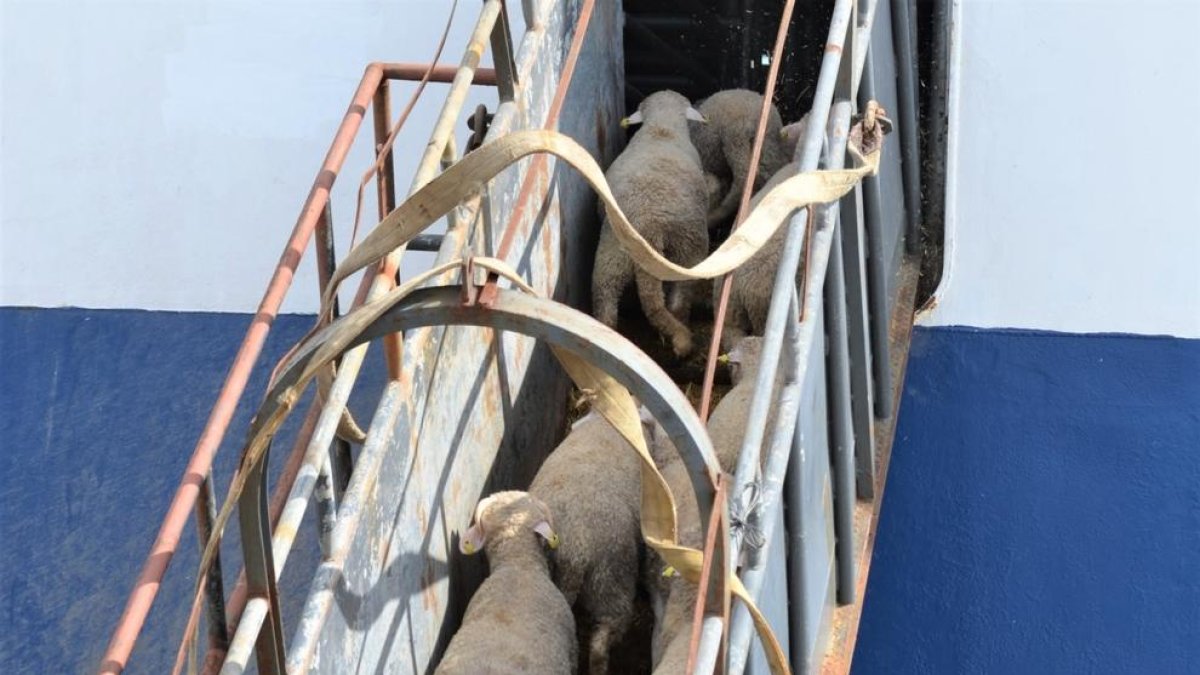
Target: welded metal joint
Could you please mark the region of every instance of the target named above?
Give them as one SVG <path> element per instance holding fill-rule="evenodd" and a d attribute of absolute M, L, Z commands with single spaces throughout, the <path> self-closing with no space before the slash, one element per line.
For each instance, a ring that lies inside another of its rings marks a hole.
<path fill-rule="evenodd" d="M 761 482 L 757 479 L 746 484 L 740 497 L 730 500 L 730 525 L 731 535 L 734 542 L 733 551 L 740 551 L 739 567 L 755 569 L 761 566 L 762 562 L 761 550 L 765 542 L 765 538 L 761 528 Z"/>
<path fill-rule="evenodd" d="M 474 282 L 474 255 L 469 247 L 464 252 L 461 263 L 461 285 L 460 296 L 461 304 L 465 307 L 470 307 L 475 305 L 479 297 L 479 289 Z"/>

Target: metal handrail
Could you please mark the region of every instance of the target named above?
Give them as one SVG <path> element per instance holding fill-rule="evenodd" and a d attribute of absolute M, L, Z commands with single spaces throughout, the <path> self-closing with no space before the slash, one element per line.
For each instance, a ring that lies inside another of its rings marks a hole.
<path fill-rule="evenodd" d="M 180 541 L 182 533 L 210 474 L 213 461 L 260 356 L 270 330 L 330 197 L 331 188 L 346 159 L 368 108 L 382 83 L 388 80 L 419 80 L 429 68 L 428 64 L 374 62 L 368 65 L 310 189 L 308 196 L 235 357 L 158 530 L 154 543 L 143 564 L 101 661 L 99 673 L 114 674 L 124 670 Z M 458 71 L 450 67 L 434 67 L 429 76 L 430 81 L 449 82 Z M 495 85 L 497 73 L 492 69 L 476 69 L 474 84 Z"/>
<path fill-rule="evenodd" d="M 776 274 L 746 431 L 735 475 L 732 494 L 740 498 L 761 473 L 759 516 L 753 519 L 762 524 L 767 548 L 778 521 L 778 508 L 788 461 L 799 448 L 796 429 L 799 423 L 798 406 L 806 353 L 812 344 L 816 320 L 816 312 L 798 316 L 796 277 L 807 229 L 807 208 L 793 215 Z M 795 152 L 800 171 L 815 170 L 818 164 L 835 94 L 843 68 L 843 55 L 849 45 L 850 88 L 855 86 L 866 54 L 865 44 L 859 49 L 858 32 L 868 39 L 877 0 L 867 0 L 862 22 L 855 22 L 860 0 L 836 0 L 806 131 Z M 812 302 L 819 302 L 835 229 L 828 225 L 816 231 L 811 241 L 810 265 L 805 269 L 805 292 Z M 745 669 L 752 632 L 748 610 L 740 605 L 733 609 L 729 641 L 729 673 L 739 674 Z M 830 155 L 837 161 L 844 156 L 849 107 L 838 107 L 840 119 L 833 131 Z M 757 600 L 766 571 L 762 562 L 743 571 L 741 577 L 752 598 Z M 777 403 L 780 407 L 765 468 L 760 466 L 760 451 L 770 408 Z M 788 369 L 783 393 L 778 402 L 770 401 L 786 339 Z M 805 608 L 792 602 L 793 623 L 801 626 L 799 633 L 804 635 Z M 819 207 L 826 212 L 835 212 L 836 204 Z M 802 586 L 800 578 L 791 582 Z"/>

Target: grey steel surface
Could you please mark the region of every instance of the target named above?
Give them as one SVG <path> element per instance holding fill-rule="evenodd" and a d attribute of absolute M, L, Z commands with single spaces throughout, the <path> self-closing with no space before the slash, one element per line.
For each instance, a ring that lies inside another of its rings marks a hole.
<path fill-rule="evenodd" d="M 826 353 L 827 389 L 831 447 L 833 461 L 834 515 L 836 541 L 837 599 L 840 604 L 852 604 L 855 595 L 854 524 L 854 508 L 856 499 L 855 476 L 855 440 L 852 416 L 847 315 L 842 239 L 839 229 L 839 205 L 822 209 L 820 225 L 834 231 L 824 287 L 825 328 L 828 345 Z M 844 166 L 846 135 L 850 111 L 848 101 L 838 101 L 831 115 L 828 168 L 838 169 Z"/>
<path fill-rule="evenodd" d="M 890 384 L 888 328 L 888 302 L 887 295 L 889 270 L 885 262 L 886 233 L 884 229 L 881 188 L 881 176 L 866 176 L 862 182 L 863 209 L 867 246 L 866 252 L 868 301 L 873 387 L 876 418 L 886 418 L 893 408 L 893 396 Z M 872 68 L 865 68 L 863 80 L 859 95 L 860 101 L 869 100 L 874 94 L 874 80 Z"/>
<path fill-rule="evenodd" d="M 496 489 L 526 486 L 543 456 L 562 433 L 569 381 L 545 348 L 525 336 L 461 327 L 428 327 L 406 331 L 402 364 L 403 380 L 385 389 L 349 488 L 340 506 L 330 558 L 319 568 L 289 652 L 289 672 L 401 672 L 424 671 L 448 641 L 484 568 L 481 560 L 457 555 L 456 532 L 466 525 L 477 498 Z M 550 160 L 519 223 L 510 261 L 536 288 L 565 303 L 579 304 L 587 293 L 586 257 L 595 240 L 594 196 L 573 174 Z M 607 164 L 621 144 L 620 33 L 618 8 L 598 2 L 558 126 Z M 513 100 L 496 108 L 487 140 L 513 129 L 540 127 L 549 107 L 581 3 L 538 3 L 540 30 L 527 31 L 516 54 L 520 83 Z M 491 181 L 482 197 L 456 209 L 437 261 L 457 258 L 467 245 L 479 253 L 493 250 L 515 205 L 525 161 Z M 428 152 L 440 159 L 441 147 Z M 413 181 L 422 185 L 432 173 Z M 542 204 L 541 189 L 550 193 Z"/>
<path fill-rule="evenodd" d="M 875 454 L 873 400 L 869 321 L 867 307 L 866 263 L 864 258 L 865 236 L 861 190 L 859 185 L 851 196 L 842 200 L 839 232 L 842 242 L 848 326 L 852 417 L 855 441 L 855 459 L 857 494 L 860 499 L 869 500 L 874 498 Z"/>

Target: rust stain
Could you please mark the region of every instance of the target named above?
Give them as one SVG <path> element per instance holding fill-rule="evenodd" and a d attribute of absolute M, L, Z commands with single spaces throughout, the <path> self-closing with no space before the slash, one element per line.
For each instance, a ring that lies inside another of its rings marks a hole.
<path fill-rule="evenodd" d="M 827 43 L 825 49 L 825 53 L 839 53 L 843 50 L 840 46 L 831 43 Z"/>
<path fill-rule="evenodd" d="M 424 609 L 428 612 L 436 610 L 438 606 L 438 600 L 434 585 L 435 581 L 432 560 L 427 558 L 423 568 L 421 581 L 422 591 L 422 602 Z"/>
<path fill-rule="evenodd" d="M 422 538 L 424 538 L 428 529 L 428 514 L 424 503 L 420 501 L 417 505 L 417 514 L 419 531 Z"/>

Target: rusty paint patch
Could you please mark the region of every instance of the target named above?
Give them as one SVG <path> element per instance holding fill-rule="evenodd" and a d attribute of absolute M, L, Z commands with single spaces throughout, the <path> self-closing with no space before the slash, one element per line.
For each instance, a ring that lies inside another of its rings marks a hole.
<path fill-rule="evenodd" d="M 838 45 L 830 43 L 827 43 L 824 52 L 829 54 L 840 53 L 843 49 Z"/>

